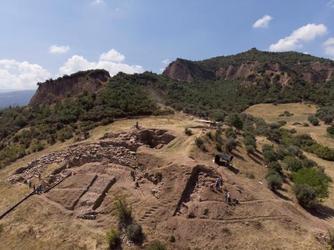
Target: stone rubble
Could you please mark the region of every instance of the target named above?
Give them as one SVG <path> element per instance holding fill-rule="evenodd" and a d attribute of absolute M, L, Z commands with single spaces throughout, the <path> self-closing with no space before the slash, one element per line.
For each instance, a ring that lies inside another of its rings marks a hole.
<path fill-rule="evenodd" d="M 19 182 L 27 183 L 34 178 L 41 180 L 43 174 L 51 164 L 55 164 L 59 167 L 47 178 L 47 182 L 50 184 L 58 182 L 63 176 L 62 174 L 65 170 L 81 166 L 87 163 L 96 162 L 112 163 L 133 168 L 137 168 L 137 163 L 136 152 L 139 147 L 145 145 L 154 148 L 161 147 L 161 145 L 165 145 L 175 138 L 165 130 L 145 129 L 135 129 L 128 132 L 116 133 L 108 133 L 96 143 L 87 143 L 75 144 L 64 150 L 51 153 L 29 163 L 26 166 L 18 168 L 8 180 L 12 184 Z M 156 176 L 150 178 L 152 182 L 158 182 L 162 180 L 155 180 Z"/>

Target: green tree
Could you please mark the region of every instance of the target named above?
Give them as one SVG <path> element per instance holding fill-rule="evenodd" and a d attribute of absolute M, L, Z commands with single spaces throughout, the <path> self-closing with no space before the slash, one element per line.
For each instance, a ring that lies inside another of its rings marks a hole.
<path fill-rule="evenodd" d="M 332 179 L 328 176 L 322 171 L 316 168 L 302 168 L 297 172 L 293 174 L 293 183 L 294 181 L 296 191 L 302 192 L 300 190 L 300 189 L 304 189 L 308 191 L 313 190 L 315 194 L 315 198 L 319 201 L 320 201 L 328 197 L 329 193 L 329 187 L 331 180 Z"/>
<path fill-rule="evenodd" d="M 268 187 L 273 191 L 275 191 L 281 188 L 283 183 L 283 180 L 280 174 L 276 172 L 272 171 L 271 173 L 270 171 L 266 177 Z"/>
<path fill-rule="evenodd" d="M 302 161 L 297 158 L 293 156 L 286 156 L 283 160 L 283 162 L 286 166 L 288 170 L 295 172 L 296 172 L 302 168 L 303 168 L 303 164 Z"/>
<path fill-rule="evenodd" d="M 318 126 L 319 125 L 319 121 L 317 117 L 313 115 L 312 115 L 308 117 L 308 121 L 314 126 Z"/>
<path fill-rule="evenodd" d="M 228 116 L 228 120 L 229 124 L 237 129 L 241 130 L 243 127 L 243 122 L 239 114 L 232 114 Z"/>

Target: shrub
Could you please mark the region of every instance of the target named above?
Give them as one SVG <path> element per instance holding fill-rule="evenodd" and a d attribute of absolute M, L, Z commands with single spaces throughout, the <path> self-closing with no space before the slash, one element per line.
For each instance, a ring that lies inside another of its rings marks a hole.
<path fill-rule="evenodd" d="M 200 137 L 198 137 L 195 139 L 195 143 L 199 149 L 200 149 L 204 152 L 208 151 L 207 150 L 204 144 L 204 140 Z"/>
<path fill-rule="evenodd" d="M 216 149 L 218 152 L 222 152 L 223 151 L 222 147 L 223 145 L 222 144 L 217 142 L 216 145 Z"/>
<path fill-rule="evenodd" d="M 285 111 L 278 116 L 280 117 L 289 117 L 294 115 L 295 114 L 288 112 L 290 111 Z"/>
<path fill-rule="evenodd" d="M 303 169 L 304 168 L 306 168 L 317 167 L 317 163 L 312 160 L 307 159 L 309 158 L 305 158 L 301 160 L 302 162 Z"/>
<path fill-rule="evenodd" d="M 294 182 L 296 186 L 309 186 L 315 193 L 316 199 L 321 200 L 328 197 L 329 191 L 329 185 L 331 181 L 330 177 L 328 176 L 322 171 L 316 168 L 302 168 L 297 172 L 293 174 L 293 182 Z"/>
<path fill-rule="evenodd" d="M 230 152 L 229 153 L 231 152 L 236 148 L 237 144 L 236 140 L 235 139 L 230 137 L 229 139 L 228 137 L 225 147 L 226 152 Z"/>
<path fill-rule="evenodd" d="M 225 118 L 226 114 L 222 111 L 218 110 L 220 111 L 214 111 L 209 115 L 211 119 L 212 119 L 218 122 L 223 122 Z"/>
<path fill-rule="evenodd" d="M 217 129 L 215 133 L 215 139 L 217 143 L 223 144 L 223 140 L 222 133 L 221 129 Z"/>
<path fill-rule="evenodd" d="M 251 179 L 255 179 L 255 175 L 254 174 L 250 172 L 246 172 L 245 175 L 247 178 Z"/>
<path fill-rule="evenodd" d="M 128 205 L 126 201 L 123 197 L 122 197 L 115 199 L 114 205 L 120 225 L 123 226 L 130 224 L 132 221 L 132 211 L 130 207 Z"/>
<path fill-rule="evenodd" d="M 319 157 L 326 160 L 330 161 L 334 161 L 334 149 L 332 149 L 317 143 L 314 143 L 314 144 L 308 147 L 305 147 L 305 151 L 306 150 L 317 155 Z"/>
<path fill-rule="evenodd" d="M 135 243 L 141 243 L 143 240 L 143 234 L 142 227 L 140 225 L 136 224 L 131 224 L 127 226 L 126 231 L 126 232 L 128 239 Z"/>
<path fill-rule="evenodd" d="M 271 161 L 268 165 L 269 169 L 270 170 L 274 172 L 279 173 L 281 176 L 282 174 L 282 166 L 278 163 L 280 162 L 274 161 L 272 163 Z"/>
<path fill-rule="evenodd" d="M 152 242 L 144 249 L 147 250 L 167 250 L 167 247 L 161 242 L 157 240 Z M 172 235 L 171 239 L 173 237 Z M 173 242 L 172 240 L 171 242 Z M 175 237 L 174 238 L 175 240 Z"/>
<path fill-rule="evenodd" d="M 276 122 L 272 123 L 270 123 L 269 126 L 271 129 L 277 129 L 281 127 L 280 124 L 279 124 Z"/>
<path fill-rule="evenodd" d="M 264 145 L 262 149 L 265 162 L 269 163 L 275 161 L 279 160 L 278 159 L 278 156 L 273 147 L 269 145 Z"/>
<path fill-rule="evenodd" d="M 280 131 L 277 129 L 271 129 L 273 130 L 269 130 L 267 133 L 267 136 L 268 140 L 272 141 L 276 143 L 280 143 L 282 138 Z"/>
<path fill-rule="evenodd" d="M 228 122 L 229 124 L 237 129 L 241 130 L 243 127 L 243 121 L 241 119 L 239 114 L 232 114 L 228 116 Z"/>
<path fill-rule="evenodd" d="M 210 131 L 209 130 L 206 134 L 207 137 L 211 140 L 213 140 L 214 136 L 213 138 L 213 133 Z"/>
<path fill-rule="evenodd" d="M 287 153 L 292 156 L 298 156 L 298 157 L 302 155 L 302 152 L 299 147 L 293 145 L 289 145 L 286 149 L 287 149 Z"/>
<path fill-rule="evenodd" d="M 185 134 L 189 136 L 191 136 L 193 133 L 191 129 L 189 128 L 185 128 Z"/>
<path fill-rule="evenodd" d="M 280 127 L 285 126 L 287 123 L 287 121 L 283 120 L 281 120 L 276 123 L 278 123 Z"/>
<path fill-rule="evenodd" d="M 245 147 L 248 154 L 254 154 L 256 150 L 256 148 L 252 145 L 246 145 Z"/>
<path fill-rule="evenodd" d="M 298 201 L 303 207 L 310 208 L 314 205 L 316 204 L 316 193 L 314 189 L 308 185 L 302 184 L 300 185 L 295 185 L 294 190 L 296 197 Z"/>
<path fill-rule="evenodd" d="M 250 133 L 245 133 L 244 136 L 244 144 L 246 148 L 247 153 L 249 154 L 253 154 L 256 150 L 256 139 L 254 135 Z"/>
<path fill-rule="evenodd" d="M 293 156 L 286 156 L 283 160 L 284 164 L 286 165 L 287 169 L 291 171 L 296 172 L 302 168 L 303 166 L 301 161 L 295 157 Z"/>
<path fill-rule="evenodd" d="M 237 136 L 237 135 L 234 129 L 230 127 L 228 128 L 227 128 L 225 132 L 225 136 L 228 138 L 229 137 L 235 138 L 236 140 Z"/>
<path fill-rule="evenodd" d="M 330 229 L 328 232 L 328 244 L 330 248 L 330 249 L 334 249 L 334 229 Z"/>
<path fill-rule="evenodd" d="M 334 116 L 332 115 L 327 115 L 323 117 L 322 120 L 323 120 L 326 125 L 327 123 L 327 125 L 332 123 L 334 119 Z"/>
<path fill-rule="evenodd" d="M 276 172 L 270 172 L 266 177 L 268 187 L 273 191 L 275 191 L 281 188 L 283 183 L 283 180 L 281 176 Z"/>
<path fill-rule="evenodd" d="M 318 126 L 319 125 L 319 121 L 317 117 L 313 115 L 312 115 L 308 117 L 308 121 L 314 126 Z"/>
<path fill-rule="evenodd" d="M 334 126 L 333 125 L 327 128 L 327 132 L 329 135 L 334 137 Z"/>
<path fill-rule="evenodd" d="M 247 145 L 253 146 L 256 150 L 256 139 L 254 135 L 250 133 L 245 133 L 244 136 L 244 143 L 247 147 Z"/>
<path fill-rule="evenodd" d="M 297 132 L 298 131 L 294 128 L 290 129 L 290 131 L 291 134 L 296 134 Z"/>
<path fill-rule="evenodd" d="M 109 247 L 110 250 L 117 249 L 119 246 L 121 242 L 120 235 L 118 231 L 114 229 L 111 229 L 108 233 L 107 231 L 107 236 L 106 234 L 107 240 Z"/>
<path fill-rule="evenodd" d="M 196 146 L 200 148 L 204 143 L 204 140 L 200 137 L 197 137 L 195 140 L 195 144 L 198 145 Z"/>
<path fill-rule="evenodd" d="M 43 144 L 39 141 L 36 139 L 34 139 L 31 144 L 30 147 L 30 151 L 33 152 L 38 152 L 44 149 L 45 148 Z"/>

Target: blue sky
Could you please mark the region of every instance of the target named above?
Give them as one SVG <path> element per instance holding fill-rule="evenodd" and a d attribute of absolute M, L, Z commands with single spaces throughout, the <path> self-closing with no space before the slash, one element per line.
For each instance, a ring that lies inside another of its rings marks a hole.
<path fill-rule="evenodd" d="M 1 0 L 0 7 L 0 89 L 34 89 L 37 81 L 42 81 L 48 78 L 71 73 L 77 70 L 92 68 L 105 68 L 115 75 L 119 70 L 131 73 L 147 70 L 157 72 L 166 66 L 167 62 L 178 57 L 196 60 L 222 55 L 234 54 L 255 47 L 261 50 L 270 50 L 277 51 L 294 50 L 334 59 L 334 0 L 207 0 L 66 0 Z"/>

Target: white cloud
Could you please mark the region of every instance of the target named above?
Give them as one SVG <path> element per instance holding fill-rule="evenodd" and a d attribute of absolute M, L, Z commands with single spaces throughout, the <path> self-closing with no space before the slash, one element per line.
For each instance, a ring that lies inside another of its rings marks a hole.
<path fill-rule="evenodd" d="M 58 70 L 61 75 L 67 74 L 68 75 L 76 72 L 81 70 L 98 69 L 103 69 L 108 70 L 111 76 L 115 75 L 120 72 L 131 74 L 136 73 L 140 73 L 144 71 L 143 67 L 138 65 L 130 65 L 123 63 L 126 57 L 113 49 L 101 55 L 98 62 L 90 61 L 79 55 L 75 55 L 68 59 L 63 66 Z"/>
<path fill-rule="evenodd" d="M 120 53 L 117 51 L 113 49 L 111 49 L 111 50 L 105 53 L 101 54 L 100 59 L 100 61 L 106 61 L 119 62 L 123 62 L 125 60 L 125 56 Z"/>
<path fill-rule="evenodd" d="M 20 90 L 29 89 L 35 89 L 37 86 L 37 82 L 41 82 L 46 80 L 52 76 L 49 72 L 39 65 L 30 63 L 25 61 L 23 62 L 19 62 L 15 60 L 10 60 L 4 59 L 0 61 L 0 89 Z"/>
<path fill-rule="evenodd" d="M 334 8 L 334 0 L 330 0 L 327 4 L 329 7 Z"/>
<path fill-rule="evenodd" d="M 256 21 L 253 25 L 253 28 L 266 28 L 268 27 L 270 22 L 273 18 L 271 16 L 267 15 L 264 16 Z"/>
<path fill-rule="evenodd" d="M 325 53 L 330 56 L 333 57 L 334 57 L 334 37 L 333 37 L 331 38 L 330 38 L 326 41 L 325 41 L 323 45 L 325 50 Z"/>
<path fill-rule="evenodd" d="M 270 45 L 269 50 L 272 51 L 288 51 L 302 48 L 303 47 L 303 43 L 308 42 L 313 40 L 319 36 L 321 36 L 327 33 L 327 28 L 325 25 L 321 24 L 308 24 L 306 25 L 301 27 L 294 31 L 288 36 L 279 40 L 277 43 Z"/>
<path fill-rule="evenodd" d="M 14 60 L 2 59 L 4 60 L 0 60 L 0 90 L 13 90 L 36 89 L 38 82 L 43 82 L 48 79 L 55 76 L 38 64 L 33 64 L 25 61 L 21 62 Z M 90 61 L 84 58 L 83 56 L 75 55 L 68 59 L 59 70 L 59 75 L 70 74 L 83 70 L 96 69 L 104 69 L 110 72 L 110 75 L 115 75 L 120 72 L 131 74 L 136 73 L 140 73 L 144 71 L 143 66 L 124 64 L 125 56 L 113 49 L 105 53 L 101 54 L 98 61 Z"/>
<path fill-rule="evenodd" d="M 167 65 L 170 64 L 171 60 L 169 59 L 165 59 L 161 62 L 163 65 Z"/>
<path fill-rule="evenodd" d="M 63 54 L 67 53 L 70 49 L 70 47 L 68 46 L 63 46 L 53 45 L 49 47 L 49 53 L 54 54 Z"/>
<path fill-rule="evenodd" d="M 106 2 L 103 0 L 93 0 L 92 3 L 94 5 L 98 5 L 103 4 Z"/>

